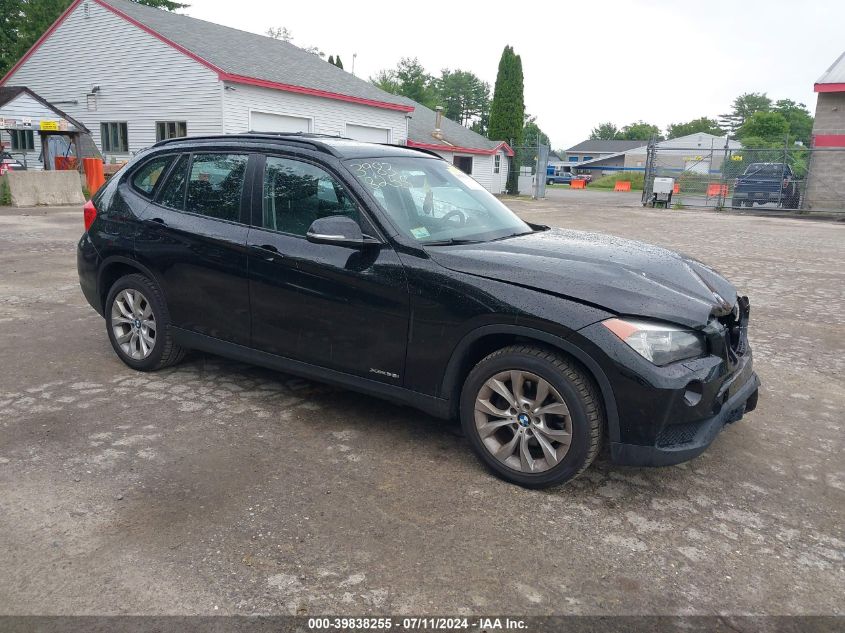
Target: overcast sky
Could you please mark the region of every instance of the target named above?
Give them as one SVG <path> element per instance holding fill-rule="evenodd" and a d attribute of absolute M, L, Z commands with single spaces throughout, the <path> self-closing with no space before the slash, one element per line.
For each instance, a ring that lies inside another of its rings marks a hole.
<path fill-rule="evenodd" d="M 641 119 L 659 126 L 727 112 L 734 97 L 745 91 L 767 92 L 771 98 L 790 98 L 807 104 L 814 111 L 813 83 L 845 49 L 845 0 L 764 1 L 750 0 L 704 0 L 684 2 L 658 0 L 527 2 L 475 2 L 461 5 L 435 0 L 428 2 L 396 2 L 315 0 L 311 2 L 271 2 L 256 0 L 182 0 L 191 4 L 187 15 L 262 34 L 270 27 L 288 27 L 297 46 L 317 46 L 327 54 L 340 54 L 346 69 L 350 70 L 356 52 L 355 75 L 367 79 L 381 69 L 394 67 L 402 56 L 416 57 L 431 74 L 446 68 L 470 70 L 493 86 L 502 49 L 510 43 L 523 60 L 526 108 L 552 140 L 553 149 L 565 148 L 587 138 L 592 127 L 608 119 L 620 126 Z"/>

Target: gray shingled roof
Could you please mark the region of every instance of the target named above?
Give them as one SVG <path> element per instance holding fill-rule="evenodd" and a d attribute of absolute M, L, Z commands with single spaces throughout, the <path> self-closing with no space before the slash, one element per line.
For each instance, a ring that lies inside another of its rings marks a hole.
<path fill-rule="evenodd" d="M 402 103 L 398 98 L 298 47 L 286 42 L 124 0 L 102 0 L 119 11 L 227 73 L 272 82 L 297 86 L 369 100 L 395 104 Z"/>
<path fill-rule="evenodd" d="M 493 150 L 500 145 L 500 141 L 492 141 L 483 136 L 456 122 L 443 116 L 441 123 L 442 140 L 435 138 L 432 134 L 435 129 L 436 121 L 436 112 L 413 100 L 405 97 L 396 97 L 405 103 L 415 108 L 409 121 L 408 132 L 409 140 L 432 145 L 441 145 L 446 149 L 453 146 L 475 149 Z"/>
<path fill-rule="evenodd" d="M 826 71 L 816 82 L 818 84 L 832 84 L 845 83 L 845 51 Z"/>
<path fill-rule="evenodd" d="M 623 152 L 647 145 L 649 141 L 636 140 L 632 141 L 626 140 L 586 140 L 564 151 L 569 152 L 580 152 L 612 153 Z"/>

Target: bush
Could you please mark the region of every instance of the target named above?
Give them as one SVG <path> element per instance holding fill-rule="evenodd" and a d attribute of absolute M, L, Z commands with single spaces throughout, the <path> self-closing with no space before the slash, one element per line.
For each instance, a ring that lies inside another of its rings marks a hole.
<path fill-rule="evenodd" d="M 0 179 L 0 206 L 10 206 L 12 201 L 11 200 L 11 193 L 9 185 L 7 179 L 4 177 Z"/>
<path fill-rule="evenodd" d="M 619 173 L 607 175 L 593 181 L 587 186 L 590 188 L 613 189 L 617 182 L 631 182 L 631 190 L 642 190 L 644 185 L 644 172 L 619 172 Z"/>

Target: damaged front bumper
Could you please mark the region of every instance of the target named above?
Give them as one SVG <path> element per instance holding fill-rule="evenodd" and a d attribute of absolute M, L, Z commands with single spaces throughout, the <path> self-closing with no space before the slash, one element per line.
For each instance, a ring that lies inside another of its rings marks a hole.
<path fill-rule="evenodd" d="M 694 458 L 706 450 L 721 430 L 727 425 L 739 421 L 745 413 L 752 411 L 756 408 L 760 384 L 757 374 L 753 372 L 751 358 L 747 357 L 747 365 L 717 396 L 717 400 L 723 400 L 718 414 L 702 420 L 666 425 L 657 436 L 654 445 L 642 445 L 611 442 L 610 447 L 612 461 L 618 464 L 633 466 L 664 466 L 677 464 Z"/>

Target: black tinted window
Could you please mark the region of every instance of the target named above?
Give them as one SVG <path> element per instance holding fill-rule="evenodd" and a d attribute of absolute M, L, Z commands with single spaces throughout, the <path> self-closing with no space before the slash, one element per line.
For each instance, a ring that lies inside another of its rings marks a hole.
<path fill-rule="evenodd" d="M 791 173 L 789 166 L 781 164 L 769 164 L 761 163 L 759 164 L 753 164 L 748 167 L 746 175 L 756 175 L 762 177 L 780 177 L 783 175 L 790 175 Z"/>
<path fill-rule="evenodd" d="M 135 188 L 148 196 L 152 195 L 153 191 L 161 176 L 173 158 L 173 156 L 163 156 L 151 160 L 141 167 L 133 176 L 132 181 Z"/>
<path fill-rule="evenodd" d="M 159 201 L 161 204 L 177 210 L 183 210 L 184 204 L 185 185 L 188 159 L 188 155 L 183 155 L 178 160 L 167 180 L 162 187 L 159 197 Z"/>
<path fill-rule="evenodd" d="M 188 183 L 186 211 L 214 218 L 235 221 L 240 220 L 240 204 L 245 172 L 248 159 L 247 155 L 223 154 L 196 154 L 193 158 Z"/>
<path fill-rule="evenodd" d="M 336 215 L 343 215 L 359 221 L 357 206 L 340 183 L 324 170 L 312 164 L 276 157 L 268 157 L 266 162 L 263 192 L 263 227 L 297 235 L 305 236 L 309 227 L 315 219 Z"/>

